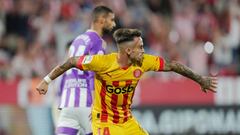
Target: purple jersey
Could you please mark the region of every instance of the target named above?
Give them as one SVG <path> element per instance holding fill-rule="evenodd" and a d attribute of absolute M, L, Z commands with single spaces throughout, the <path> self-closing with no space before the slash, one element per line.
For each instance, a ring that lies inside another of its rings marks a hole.
<path fill-rule="evenodd" d="M 94 90 L 94 72 L 90 71 L 82 71 L 78 69 L 74 68 L 72 68 L 67 71 L 63 76 L 60 86 L 61 99 L 60 101 L 59 108 L 70 107 L 90 107 L 92 104 L 92 90 Z M 100 54 L 105 54 L 105 51 L 103 47 L 104 43 L 103 39 L 95 32 L 90 30 L 89 30 L 84 33 L 80 35 L 75 39 L 70 47 L 69 52 L 69 57 L 76 56 Z"/>

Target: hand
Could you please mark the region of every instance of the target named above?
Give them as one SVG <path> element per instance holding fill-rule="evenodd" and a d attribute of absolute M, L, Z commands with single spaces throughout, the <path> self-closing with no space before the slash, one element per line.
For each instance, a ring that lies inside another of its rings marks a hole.
<path fill-rule="evenodd" d="M 39 93 L 41 96 L 41 94 L 45 95 L 47 93 L 48 87 L 48 83 L 46 81 L 42 80 L 38 85 L 36 88 L 36 89 Z"/>
<path fill-rule="evenodd" d="M 217 83 L 217 78 L 215 77 L 203 77 L 202 81 L 200 83 L 202 90 L 202 91 L 206 93 L 208 91 L 215 92 L 213 93 L 218 92 L 216 90 L 218 82 Z"/>

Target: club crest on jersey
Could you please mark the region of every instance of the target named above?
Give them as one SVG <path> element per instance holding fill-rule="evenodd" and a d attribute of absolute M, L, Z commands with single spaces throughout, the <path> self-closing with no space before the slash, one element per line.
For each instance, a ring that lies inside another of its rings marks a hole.
<path fill-rule="evenodd" d="M 87 64 L 91 62 L 93 57 L 94 56 L 85 56 L 83 62 L 83 64 Z"/>
<path fill-rule="evenodd" d="M 135 78 L 139 78 L 142 74 L 142 71 L 139 69 L 135 69 L 137 70 L 134 70 L 133 74 Z"/>

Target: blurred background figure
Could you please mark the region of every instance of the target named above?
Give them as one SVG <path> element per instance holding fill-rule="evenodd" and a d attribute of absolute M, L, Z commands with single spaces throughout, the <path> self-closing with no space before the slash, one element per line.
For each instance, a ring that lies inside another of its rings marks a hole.
<path fill-rule="evenodd" d="M 56 129 L 56 134 L 68 134 L 75 135 L 79 134 L 79 130 L 83 128 L 84 135 L 88 135 L 92 134 L 91 125 L 91 118 L 89 117 L 91 114 L 91 109 L 93 96 L 94 86 L 94 73 L 90 71 L 82 71 L 75 69 L 71 69 L 66 72 L 63 76 L 60 86 L 61 96 L 59 104 L 60 113 Z M 105 34 L 111 32 L 115 26 L 115 16 L 112 10 L 105 6 L 96 6 L 91 12 L 91 25 L 89 29 L 79 35 L 73 40 L 69 49 L 68 57 L 77 56 L 88 55 L 101 54 L 101 55 L 105 54 L 106 42 L 102 38 Z"/>
<path fill-rule="evenodd" d="M 55 66 L 64 59 L 66 43 L 87 29 L 90 25 L 92 9 L 97 5 L 103 4 L 112 9 L 115 14 L 117 28 L 122 27 L 138 28 L 142 30 L 145 50 L 149 53 L 162 56 L 171 60 L 178 60 L 195 70 L 195 71 L 204 75 L 210 74 L 219 76 L 219 85 L 217 94 L 202 94 L 194 83 L 179 76 L 174 74 L 147 74 L 139 84 L 137 103 L 135 109 L 135 115 L 144 128 L 148 130 L 151 135 L 172 134 L 240 134 L 239 126 L 240 120 L 240 81 L 239 77 L 240 73 L 240 0 L 136 0 L 44 0 L 0 0 L 0 135 L 33 135 L 41 134 L 40 129 L 43 131 L 49 130 L 49 134 L 53 134 L 54 128 L 50 109 L 54 101 L 54 86 L 52 86 L 52 93 L 46 97 L 39 96 L 37 92 L 33 90 L 34 84 Z M 110 33 L 103 37 L 107 44 L 107 52 L 113 52 L 117 49 Z M 213 43 L 213 50 L 209 52 L 208 48 L 204 48 L 206 41 Z M 38 119 L 43 121 L 35 123 Z M 35 130 L 35 125 L 39 130 Z"/>

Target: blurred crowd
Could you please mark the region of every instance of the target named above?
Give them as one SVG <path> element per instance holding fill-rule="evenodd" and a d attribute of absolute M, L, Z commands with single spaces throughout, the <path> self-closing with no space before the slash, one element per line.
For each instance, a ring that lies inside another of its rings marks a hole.
<path fill-rule="evenodd" d="M 240 0 L 145 0 L 0 0 L 0 78 L 8 80 L 13 79 L 29 78 L 37 76 L 41 77 L 46 75 L 57 63 L 62 62 L 65 54 L 65 47 L 67 42 L 83 32 L 90 27 L 91 11 L 97 5 L 107 5 L 114 11 L 116 16 L 117 28 L 122 27 L 138 28 L 142 29 L 146 52 L 153 54 L 162 56 L 167 59 L 172 60 L 177 60 L 187 65 L 200 74 L 217 74 L 227 76 L 233 76 L 240 75 Z M 116 51 L 115 43 L 110 33 L 104 37 L 108 44 L 108 52 Z M 208 41 L 212 42 L 214 46 L 214 51 L 210 54 L 206 53 L 203 46 Z"/>

